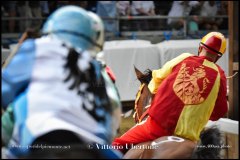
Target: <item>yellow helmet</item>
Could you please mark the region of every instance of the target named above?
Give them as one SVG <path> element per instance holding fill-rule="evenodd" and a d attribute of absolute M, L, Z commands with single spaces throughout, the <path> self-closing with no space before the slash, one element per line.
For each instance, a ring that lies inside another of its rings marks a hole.
<path fill-rule="evenodd" d="M 205 35 L 202 39 L 200 43 L 201 47 L 202 47 L 208 51 L 209 53 L 216 54 L 221 57 L 225 52 L 226 48 L 226 40 L 223 34 L 222 34 L 218 32 L 212 32 L 208 33 L 206 36 Z"/>

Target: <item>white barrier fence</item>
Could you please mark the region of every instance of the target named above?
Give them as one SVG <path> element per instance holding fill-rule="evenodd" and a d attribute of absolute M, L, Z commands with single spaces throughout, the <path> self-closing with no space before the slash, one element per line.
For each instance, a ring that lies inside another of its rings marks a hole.
<path fill-rule="evenodd" d="M 206 127 L 210 127 L 214 125 L 216 125 L 220 130 L 223 134 L 224 135 L 223 137 L 224 145 L 226 148 L 227 149 L 222 150 L 222 155 L 223 155 L 225 159 L 239 159 L 239 123 L 240 122 L 225 118 L 222 118 L 217 121 L 209 121 L 206 126 Z"/>
<path fill-rule="evenodd" d="M 206 126 L 206 127 L 210 127 L 214 125 L 218 126 L 221 131 L 224 132 L 235 134 L 237 134 L 238 136 L 239 132 L 239 123 L 240 122 L 229 119 L 225 118 L 221 118 L 217 121 L 209 121 Z"/>

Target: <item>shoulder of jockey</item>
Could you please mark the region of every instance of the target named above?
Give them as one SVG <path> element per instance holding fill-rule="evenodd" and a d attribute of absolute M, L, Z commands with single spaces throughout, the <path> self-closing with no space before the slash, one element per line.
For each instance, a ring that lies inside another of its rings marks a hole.
<path fill-rule="evenodd" d="M 13 137 L 14 141 L 9 144 L 29 145 L 38 137 L 50 131 L 60 129 L 72 131 L 85 141 L 103 144 L 109 143 L 116 134 L 115 128 L 119 127 L 119 121 L 121 113 L 121 106 L 119 97 L 111 81 L 110 82 L 102 72 L 101 66 L 89 53 L 84 51 L 99 45 L 95 42 L 97 34 L 97 29 L 93 27 L 94 21 L 88 14 L 88 12 L 79 7 L 73 6 L 67 6 L 59 9 L 54 12 L 45 23 L 42 31 L 44 35 L 42 38 L 25 40 L 7 67 L 2 70 L 2 106 L 5 108 L 12 102 L 15 122 Z M 86 77 L 79 85 L 78 89 L 71 89 L 72 84 L 75 84 L 73 75 L 76 73 L 70 70 L 72 69 L 67 67 L 67 60 L 71 59 L 70 54 L 70 49 L 74 49 L 75 54 L 79 54 L 76 65 L 71 67 L 79 67 L 79 71 Z M 25 153 L 26 149 L 21 149 L 17 152 Z M 98 83 L 105 86 L 97 86 Z M 58 25 L 61 21 L 62 25 Z"/>
<path fill-rule="evenodd" d="M 149 84 L 148 87 L 150 91 L 152 94 L 156 94 L 158 88 L 161 83 L 164 79 L 168 77 L 169 74 L 171 74 L 172 70 L 177 64 L 181 62 L 185 59 L 191 56 L 195 56 L 192 54 L 188 53 L 184 53 L 179 56 L 175 58 L 170 61 L 167 62 L 161 69 L 155 70 L 152 71 L 152 79 Z"/>

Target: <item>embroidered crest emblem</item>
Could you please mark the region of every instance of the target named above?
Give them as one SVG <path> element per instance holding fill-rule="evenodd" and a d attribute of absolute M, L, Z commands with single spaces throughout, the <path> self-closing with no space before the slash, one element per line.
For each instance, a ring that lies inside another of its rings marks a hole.
<path fill-rule="evenodd" d="M 203 102 L 204 101 L 204 97 L 201 95 L 207 88 L 207 84 L 209 83 L 209 79 L 207 78 L 206 77 L 206 72 L 203 65 L 192 69 L 192 73 L 189 72 L 191 72 L 190 67 L 188 67 L 187 68 L 186 63 L 183 63 L 180 69 L 175 81 L 173 85 L 173 89 L 176 95 L 182 100 L 184 104 L 198 104 Z"/>

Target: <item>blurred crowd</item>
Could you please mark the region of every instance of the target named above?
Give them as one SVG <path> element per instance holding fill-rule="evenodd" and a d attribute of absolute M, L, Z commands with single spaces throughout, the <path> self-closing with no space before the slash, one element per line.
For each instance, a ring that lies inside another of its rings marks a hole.
<path fill-rule="evenodd" d="M 6 1 L 1 8 L 3 17 L 24 17 L 32 20 L 28 23 L 23 20 L 18 21 L 15 19 L 8 20 L 5 28 L 5 32 L 11 32 L 21 31 L 28 26 L 40 27 L 45 17 L 46 17 L 59 7 L 70 4 L 79 6 L 85 9 L 96 13 L 103 18 L 105 25 L 105 30 L 107 31 L 114 32 L 118 30 L 117 17 L 126 16 L 130 18 L 120 19 L 120 31 L 145 30 L 172 30 L 179 30 L 183 28 L 186 20 L 187 20 L 187 26 L 189 31 L 206 30 L 226 30 L 228 27 L 228 19 L 221 17 L 214 17 L 217 16 L 228 15 L 228 1 Z M 170 16 L 162 19 L 150 19 L 144 18 L 131 20 L 131 17 L 136 16 L 157 16 L 155 15 Z M 188 17 L 186 18 L 171 18 L 169 17 Z"/>

